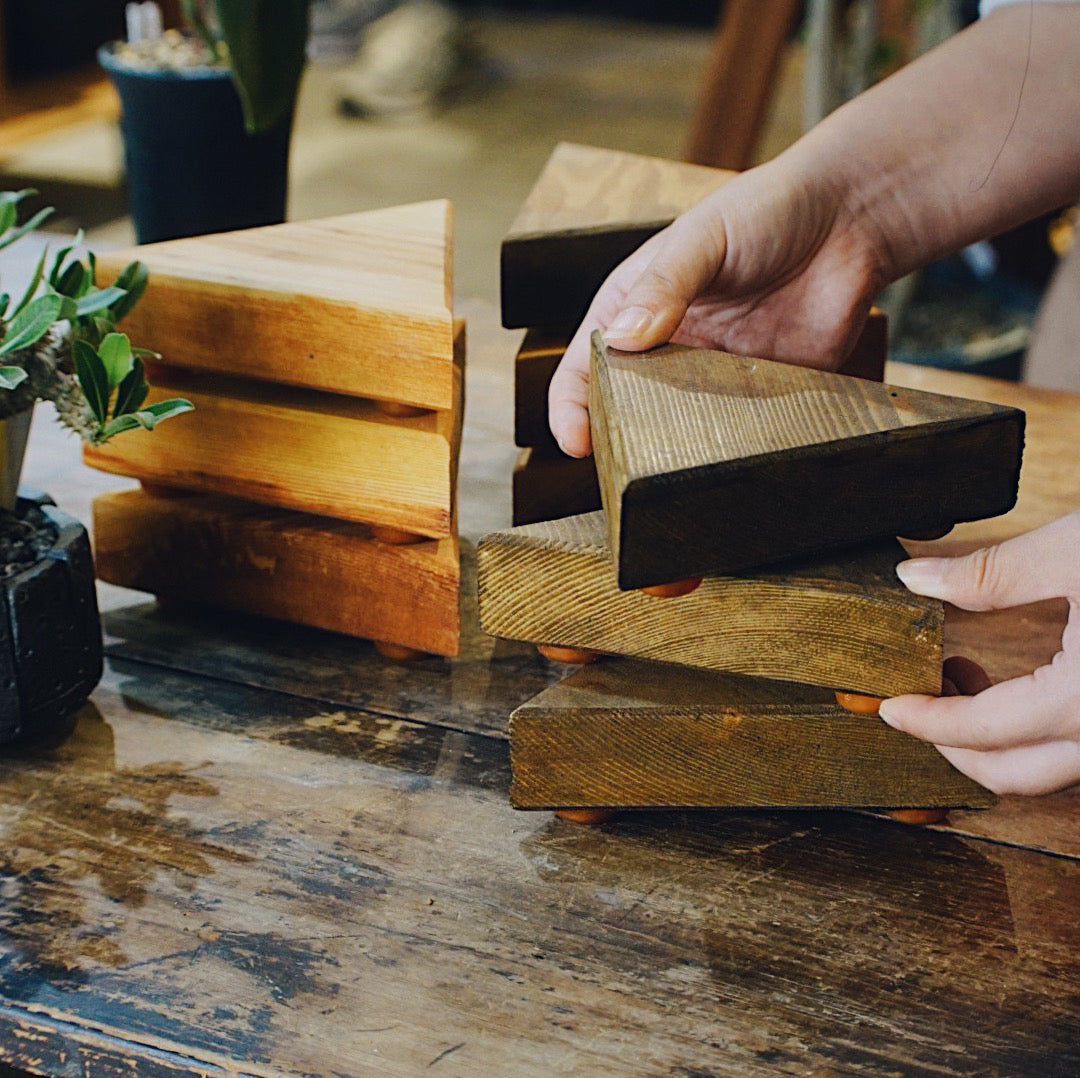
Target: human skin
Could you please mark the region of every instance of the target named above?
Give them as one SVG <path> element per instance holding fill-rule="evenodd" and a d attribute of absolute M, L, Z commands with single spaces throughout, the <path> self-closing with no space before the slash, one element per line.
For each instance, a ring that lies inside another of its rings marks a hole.
<path fill-rule="evenodd" d="M 1075 93 L 1075 62 L 1080 53 L 1080 3 L 1018 4 L 1000 9 L 836 111 L 783 154 L 721 186 L 619 265 L 600 288 L 552 381 L 549 402 L 550 428 L 566 454 L 583 457 L 591 451 L 587 406 L 590 334 L 599 328 L 610 347 L 640 352 L 670 340 L 827 369 L 836 368 L 855 341 L 875 296 L 891 281 L 951 251 L 1075 200 L 1080 192 L 1080 105 Z M 997 792 L 1039 793 L 1080 782 L 1080 643 L 1076 642 L 1080 581 L 1071 566 L 1080 564 L 1080 514 L 1046 528 L 967 558 L 910 560 L 897 571 L 910 589 L 982 610 L 1031 601 L 1023 596 L 1070 598 L 1072 616 L 1061 654 L 1044 671 L 990 688 L 974 664 L 951 664 L 956 697 L 898 697 L 881 707 L 885 721 L 936 743 L 956 766 Z M 996 567 L 977 590 L 970 585 L 980 565 Z"/>

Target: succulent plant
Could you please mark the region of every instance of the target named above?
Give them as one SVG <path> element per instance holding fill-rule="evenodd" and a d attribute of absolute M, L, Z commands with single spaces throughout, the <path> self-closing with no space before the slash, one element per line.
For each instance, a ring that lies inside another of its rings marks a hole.
<path fill-rule="evenodd" d="M 82 232 L 50 258 L 48 247 L 42 252 L 29 284 L 16 301 L 6 293 L 0 294 L 0 420 L 28 410 L 40 399 L 53 402 L 59 420 L 91 444 L 100 445 L 121 432 L 137 428 L 152 430 L 157 423 L 192 409 L 191 403 L 180 398 L 143 406 L 149 389 L 143 359 L 157 355 L 147 349 L 133 348 L 127 336 L 116 329 L 116 324 L 133 308 L 145 290 L 148 277 L 146 267 L 138 261 L 128 264 L 113 284 L 100 288 L 95 282 L 95 256 L 88 252 L 85 262 L 75 253 L 83 239 Z M 34 191 L 0 192 L 0 251 L 17 241 L 46 220 L 53 210 L 44 208 L 20 224 L 18 218 L 19 203 Z"/>

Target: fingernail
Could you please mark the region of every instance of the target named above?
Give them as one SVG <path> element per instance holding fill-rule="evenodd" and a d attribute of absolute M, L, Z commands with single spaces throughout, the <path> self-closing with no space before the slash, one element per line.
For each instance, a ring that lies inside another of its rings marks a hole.
<path fill-rule="evenodd" d="M 890 717 L 890 701 L 886 700 L 879 706 L 878 714 L 881 719 L 887 724 L 895 728 L 897 723 L 894 718 Z"/>
<path fill-rule="evenodd" d="M 929 597 L 941 598 L 944 585 L 941 568 L 941 559 L 923 558 L 907 560 L 896 565 L 895 571 L 902 583 L 913 593 Z"/>
<path fill-rule="evenodd" d="M 612 321 L 602 335 L 604 340 L 615 339 L 623 339 L 629 337 L 640 337 L 647 331 L 653 320 L 653 313 L 645 308 L 637 307 L 631 307 L 620 312 Z"/>

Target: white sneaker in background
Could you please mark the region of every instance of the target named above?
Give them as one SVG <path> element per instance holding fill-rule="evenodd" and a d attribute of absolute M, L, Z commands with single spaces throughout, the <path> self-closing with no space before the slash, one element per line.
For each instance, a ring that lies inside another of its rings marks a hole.
<path fill-rule="evenodd" d="M 467 73 L 468 62 L 461 16 L 455 8 L 438 0 L 407 0 L 369 24 L 364 31 L 357 60 L 339 75 L 338 82 L 342 109 L 352 115 L 385 118 L 409 119 L 430 114 L 447 94 L 462 84 Z"/>

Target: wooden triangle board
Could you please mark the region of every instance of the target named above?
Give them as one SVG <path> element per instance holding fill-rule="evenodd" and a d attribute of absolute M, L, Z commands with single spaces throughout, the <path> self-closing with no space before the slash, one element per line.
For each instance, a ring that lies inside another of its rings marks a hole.
<path fill-rule="evenodd" d="M 843 711 L 825 689 L 625 659 L 603 659 L 581 669 L 518 708 L 510 720 L 512 780 L 510 797 L 514 807 L 536 809 L 583 807 L 644 808 L 709 807 L 860 807 L 871 808 L 987 806 L 995 801 L 990 793 L 954 769 L 931 745 L 890 728 L 876 717 Z"/>
<path fill-rule="evenodd" d="M 571 326 L 579 321 L 608 272 L 647 239 L 736 173 L 693 164 L 562 142 L 556 146 L 503 241 L 501 253 L 502 319 L 507 328 Z"/>
<path fill-rule="evenodd" d="M 593 342 L 590 390 L 592 436 L 612 552 L 621 588 L 637 588 L 706 573 L 728 573 L 751 566 L 840 549 L 866 540 L 916 534 L 1004 513 L 1016 502 L 1025 417 L 1019 409 L 906 389 L 784 363 L 674 345 L 635 355 L 608 349 L 596 333 Z"/>
<path fill-rule="evenodd" d="M 110 282 L 133 257 L 142 260 L 151 271 L 147 293 L 121 326 L 136 342 L 160 352 L 165 363 L 436 409 L 453 407 L 454 323 L 452 312 L 452 212 L 448 201 L 434 201 L 322 219 L 167 241 L 99 255 L 98 280 Z"/>
<path fill-rule="evenodd" d="M 936 694 L 941 690 L 943 612 L 941 601 L 912 595 L 898 580 L 893 569 L 907 555 L 893 539 L 856 549 L 846 556 L 736 575 L 706 577 L 694 591 L 678 598 L 659 598 L 618 588 L 608 551 L 604 515 L 598 512 L 496 532 L 481 539 L 477 553 L 480 622 L 485 631 L 494 636 L 669 662 L 694 667 L 800 682 L 883 697 L 912 692 Z"/>

